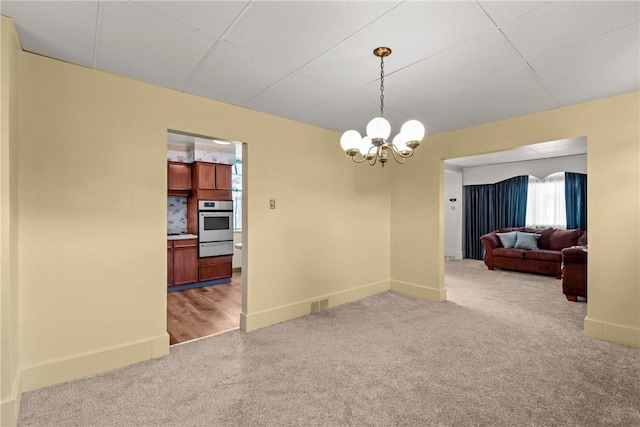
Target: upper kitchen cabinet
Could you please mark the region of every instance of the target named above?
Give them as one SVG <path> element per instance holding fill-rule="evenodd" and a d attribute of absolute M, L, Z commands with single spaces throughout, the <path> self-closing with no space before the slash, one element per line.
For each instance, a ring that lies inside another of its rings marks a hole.
<path fill-rule="evenodd" d="M 187 163 L 172 162 L 168 162 L 168 171 L 167 175 L 168 179 L 168 195 L 184 196 L 189 194 L 192 188 L 191 175 L 191 165 Z"/>
<path fill-rule="evenodd" d="M 193 163 L 192 171 L 193 185 L 198 200 L 232 200 L 231 189 L 231 165 L 216 164 L 197 161 Z"/>
<path fill-rule="evenodd" d="M 232 190 L 232 169 L 231 165 L 215 164 L 216 176 L 216 188 L 220 190 Z"/>
<path fill-rule="evenodd" d="M 216 190 L 216 181 L 215 164 L 199 162 L 195 162 L 193 172 L 193 180 L 195 188 L 205 190 Z"/>

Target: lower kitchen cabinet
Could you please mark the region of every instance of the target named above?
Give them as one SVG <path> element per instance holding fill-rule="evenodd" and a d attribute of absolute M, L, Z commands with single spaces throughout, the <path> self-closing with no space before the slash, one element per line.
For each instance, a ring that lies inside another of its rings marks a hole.
<path fill-rule="evenodd" d="M 217 279 L 231 277 L 232 275 L 232 256 L 220 256 L 216 257 L 198 258 L 198 282 Z"/>
<path fill-rule="evenodd" d="M 198 282 L 198 248 L 197 239 L 182 239 L 180 240 L 169 240 L 167 245 L 172 244 L 172 250 L 168 250 L 168 286 L 177 286 Z M 172 253 L 172 260 L 169 259 Z"/>
<path fill-rule="evenodd" d="M 174 273 L 173 264 L 174 260 L 173 253 L 173 240 L 167 240 L 167 286 L 174 286 Z"/>

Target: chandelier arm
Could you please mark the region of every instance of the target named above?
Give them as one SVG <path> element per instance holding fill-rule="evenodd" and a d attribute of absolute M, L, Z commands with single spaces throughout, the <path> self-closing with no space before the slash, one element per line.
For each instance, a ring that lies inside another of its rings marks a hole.
<path fill-rule="evenodd" d="M 370 157 L 368 162 L 370 166 L 374 166 L 378 160 L 379 156 L 378 155 L 378 149 L 376 146 L 376 151 L 373 156 Z M 371 149 L 370 150 L 371 152 Z"/>
<path fill-rule="evenodd" d="M 396 154 L 402 158 L 405 159 L 411 157 L 412 157 L 415 152 L 415 150 L 413 149 L 409 149 L 407 154 L 403 154 L 403 153 L 399 151 L 395 145 L 392 145 L 394 153 L 394 155 Z"/>
<path fill-rule="evenodd" d="M 400 164 L 402 164 L 404 163 L 404 159 L 410 156 L 404 156 L 400 153 L 395 145 L 391 144 L 390 147 L 391 147 L 391 151 L 395 161 Z"/>
<path fill-rule="evenodd" d="M 361 155 L 362 157 L 362 159 L 360 160 L 356 160 L 355 156 L 352 156 L 351 158 L 353 162 L 358 163 L 362 163 L 367 160 L 367 157 Z"/>
<path fill-rule="evenodd" d="M 400 152 L 397 154 L 403 158 L 407 158 L 412 157 L 415 151 L 414 150 L 410 150 L 408 154 L 404 154 Z"/>

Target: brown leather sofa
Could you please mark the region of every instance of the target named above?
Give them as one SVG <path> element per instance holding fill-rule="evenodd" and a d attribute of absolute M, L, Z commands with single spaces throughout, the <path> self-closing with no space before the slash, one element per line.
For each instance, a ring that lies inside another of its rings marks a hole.
<path fill-rule="evenodd" d="M 562 271 L 562 287 L 563 293 L 569 301 L 578 301 L 580 296 L 586 302 L 587 294 L 587 254 L 586 250 L 579 248 L 566 248 L 561 251 L 563 264 Z"/>
<path fill-rule="evenodd" d="M 485 249 L 484 262 L 490 271 L 496 268 L 510 270 L 554 276 L 559 279 L 562 277 L 562 250 L 575 245 L 587 245 L 587 232 L 579 228 L 575 229 L 565 230 L 550 228 L 543 229 L 519 227 L 517 228 L 503 228 L 484 235 L 480 239 Z M 504 247 L 497 233 L 506 233 L 512 231 L 521 231 L 527 233 L 541 234 L 536 243 L 539 249 L 535 250 L 508 248 Z"/>

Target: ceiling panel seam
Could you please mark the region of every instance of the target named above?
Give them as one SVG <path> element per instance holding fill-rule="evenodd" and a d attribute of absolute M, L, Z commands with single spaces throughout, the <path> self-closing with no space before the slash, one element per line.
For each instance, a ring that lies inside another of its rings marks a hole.
<path fill-rule="evenodd" d="M 104 3 L 102 0 L 98 2 L 98 6 L 96 14 L 96 23 L 94 35 L 94 42 L 92 62 L 92 68 L 97 70 L 97 61 L 100 44 L 102 31 L 102 27 L 104 7 Z"/>
<path fill-rule="evenodd" d="M 296 71 L 303 69 L 307 65 L 324 55 L 355 36 L 374 23 L 398 7 L 406 1 L 401 1 L 394 6 L 378 16 L 352 33 L 328 48 L 313 58 L 302 64 L 297 67 Z M 372 47 L 372 52 L 374 48 L 376 47 Z M 303 71 L 302 74 L 306 75 Z"/>
<path fill-rule="evenodd" d="M 215 51 L 219 45 L 221 41 L 226 41 L 225 37 L 237 24 L 240 21 L 241 17 L 245 15 L 250 6 L 251 2 L 247 2 L 247 3 L 237 15 L 229 25 L 222 33 L 218 39 L 214 42 L 192 69 L 186 77 L 180 84 L 178 87 L 178 91 L 183 91 L 184 87 L 187 85 L 190 80 L 197 72 L 201 68 L 204 63 Z"/>
<path fill-rule="evenodd" d="M 149 8 L 144 5 L 144 2 L 134 1 L 128 1 L 133 5 L 144 10 L 145 12 L 154 14 L 161 17 L 166 20 L 190 30 L 190 31 L 194 31 L 208 38 L 217 38 L 213 35 L 210 35 L 201 30 L 197 28 L 187 24 L 170 16 Z M 109 0 L 100 0 L 100 2 L 107 1 L 111 1 Z"/>
<path fill-rule="evenodd" d="M 555 106 L 559 108 L 560 104 L 556 98 L 551 90 L 533 67 L 520 51 L 503 31 L 497 23 L 493 19 L 491 16 L 477 0 L 476 2 L 478 5 L 491 21 L 501 34 L 509 45 L 510 45 L 527 66 L 536 80 L 550 98 Z"/>

